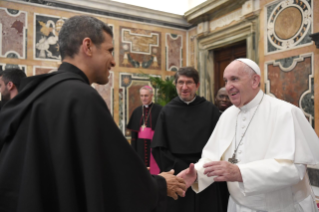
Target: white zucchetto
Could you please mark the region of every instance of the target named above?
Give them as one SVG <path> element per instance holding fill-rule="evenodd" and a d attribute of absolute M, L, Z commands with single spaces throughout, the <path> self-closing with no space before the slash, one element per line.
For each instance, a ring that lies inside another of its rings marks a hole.
<path fill-rule="evenodd" d="M 259 74 L 257 75 L 261 76 L 261 72 L 259 66 L 253 61 L 249 59 L 245 58 L 239 58 L 235 60 L 240 61 L 244 63 L 254 70 L 256 74 Z"/>

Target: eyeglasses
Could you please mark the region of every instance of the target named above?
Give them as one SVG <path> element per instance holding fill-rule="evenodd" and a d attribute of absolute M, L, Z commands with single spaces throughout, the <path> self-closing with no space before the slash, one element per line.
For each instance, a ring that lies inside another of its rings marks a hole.
<path fill-rule="evenodd" d="M 192 81 L 185 81 L 187 82 L 182 81 L 178 81 L 177 84 L 179 86 L 184 86 L 182 85 L 186 84 L 186 86 L 191 86 L 192 84 L 196 84 Z"/>

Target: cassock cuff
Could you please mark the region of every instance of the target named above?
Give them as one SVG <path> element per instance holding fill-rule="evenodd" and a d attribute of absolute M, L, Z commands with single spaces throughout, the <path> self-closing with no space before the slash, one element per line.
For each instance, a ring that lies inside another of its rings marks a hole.
<path fill-rule="evenodd" d="M 205 168 L 204 170 L 204 166 L 203 168 L 204 164 L 209 162 L 212 160 L 205 158 L 201 158 L 195 165 L 195 169 L 197 172 L 197 181 L 199 182 L 192 185 L 192 190 L 193 188 L 194 192 L 198 193 L 202 191 L 214 182 L 214 177 L 216 176 L 210 177 L 204 174 Z"/>

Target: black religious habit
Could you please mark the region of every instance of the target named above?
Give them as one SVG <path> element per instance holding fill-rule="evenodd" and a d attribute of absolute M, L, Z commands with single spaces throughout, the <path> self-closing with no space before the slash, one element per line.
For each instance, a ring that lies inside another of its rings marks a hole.
<path fill-rule="evenodd" d="M 195 163 L 200 159 L 202 150 L 211 135 L 220 115 L 219 111 L 213 104 L 202 97 L 197 96 L 195 100 L 188 105 L 178 97 L 175 98 L 163 108 L 159 116 L 152 144 L 153 151 L 153 155 L 161 171 L 168 171 L 173 168 L 176 174 L 189 167 L 189 163 Z M 229 195 L 226 183 L 214 183 L 202 192 L 197 194 L 189 187 L 185 198 L 180 198 L 176 201 L 172 201 L 168 199 L 168 212 L 226 212 L 227 208 Z"/>
<path fill-rule="evenodd" d="M 150 150 L 151 140 L 138 138 L 138 132 L 140 131 L 140 127 L 144 124 L 146 125 L 144 126 L 151 128 L 154 132 L 155 130 L 156 124 L 158 116 L 162 108 L 160 105 L 152 103 L 148 107 L 142 106 L 137 107 L 133 112 L 131 116 L 128 124 L 127 127 L 131 132 L 131 145 L 144 162 L 144 163 L 148 168 L 150 165 Z M 144 112 L 144 116 L 143 117 L 142 112 Z"/>
<path fill-rule="evenodd" d="M 28 78 L 23 82 L 24 86 L 17 96 L 4 105 L 0 114 L 0 147 L 0 212 L 7 212 L 83 212 L 95 212 L 110 211 L 125 212 L 132 211 L 136 212 L 165 211 L 166 197 L 166 183 L 164 178 L 160 176 L 151 176 L 138 156 L 132 149 L 115 123 L 105 103 L 98 93 L 90 86 L 87 78 L 81 70 L 71 64 L 63 63 L 57 72 Z"/>

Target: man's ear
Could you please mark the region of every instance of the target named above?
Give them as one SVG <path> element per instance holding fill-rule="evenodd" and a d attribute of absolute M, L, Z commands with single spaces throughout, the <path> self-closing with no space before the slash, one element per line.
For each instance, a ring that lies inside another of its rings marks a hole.
<path fill-rule="evenodd" d="M 6 84 L 7 89 L 10 91 L 12 91 L 16 86 L 12 83 L 14 82 L 10 81 Z"/>
<path fill-rule="evenodd" d="M 253 79 L 253 85 L 252 83 L 253 88 L 258 88 L 260 83 L 261 78 L 258 74 L 254 74 Z"/>
<path fill-rule="evenodd" d="M 80 47 L 83 53 L 88 56 L 92 56 L 92 50 L 93 44 L 91 39 L 87 37 L 83 39 L 81 47 Z"/>

